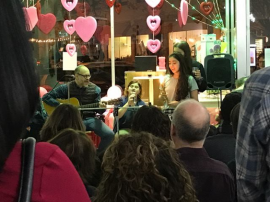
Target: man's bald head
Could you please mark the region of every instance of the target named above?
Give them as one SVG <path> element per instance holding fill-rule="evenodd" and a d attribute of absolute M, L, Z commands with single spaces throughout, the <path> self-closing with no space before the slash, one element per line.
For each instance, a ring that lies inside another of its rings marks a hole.
<path fill-rule="evenodd" d="M 178 105 L 174 111 L 173 116 L 172 124 L 173 124 L 175 128 L 175 132 L 178 137 L 183 140 L 190 143 L 198 141 L 204 140 L 209 130 L 210 122 L 210 117 L 208 112 L 206 108 L 200 103 L 193 99 L 189 99 L 183 101 Z"/>

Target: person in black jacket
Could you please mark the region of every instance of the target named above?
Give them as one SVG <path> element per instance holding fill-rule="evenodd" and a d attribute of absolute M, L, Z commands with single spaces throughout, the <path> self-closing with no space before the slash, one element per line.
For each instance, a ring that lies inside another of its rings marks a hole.
<path fill-rule="evenodd" d="M 191 55 L 191 51 L 189 45 L 186 41 L 181 41 L 181 42 L 174 44 L 173 51 L 181 54 L 184 56 L 186 64 L 191 70 L 192 72 L 193 68 L 193 67 L 197 67 L 197 71 L 193 71 L 193 75 L 197 83 L 199 90 L 199 92 L 203 92 L 206 90 L 207 86 L 207 81 L 205 72 L 204 68 L 202 64 L 196 61 L 192 60 Z"/>

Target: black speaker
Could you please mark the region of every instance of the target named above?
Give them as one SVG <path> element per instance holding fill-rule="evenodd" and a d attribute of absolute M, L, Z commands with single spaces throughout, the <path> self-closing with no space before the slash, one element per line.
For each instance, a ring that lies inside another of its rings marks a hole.
<path fill-rule="evenodd" d="M 214 55 L 209 55 L 205 57 L 204 64 L 207 80 L 207 90 L 222 90 L 229 89 L 231 90 L 235 85 L 235 78 L 234 61 L 233 57 L 229 54 L 212 54 Z"/>

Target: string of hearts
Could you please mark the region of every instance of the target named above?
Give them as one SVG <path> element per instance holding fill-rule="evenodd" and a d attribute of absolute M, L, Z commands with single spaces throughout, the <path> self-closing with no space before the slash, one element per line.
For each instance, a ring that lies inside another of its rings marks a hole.
<path fill-rule="evenodd" d="M 199 19 L 196 18 L 200 18 L 198 17 L 204 14 L 201 14 L 193 16 L 188 15 L 188 5 L 190 5 L 189 3 L 184 0 L 182 0 L 180 4 L 180 8 L 175 7 L 175 5 L 171 3 L 167 0 L 164 1 L 172 6 L 171 7 L 176 9 L 177 11 L 178 9 L 178 22 L 180 27 L 181 27 L 186 24 L 183 24 L 183 20 L 187 19 L 187 17 L 189 17 L 193 20 L 207 25 L 215 28 L 219 28 L 224 29 L 224 26 L 220 27 L 210 24 L 207 23 L 202 21 Z M 186 16 L 183 13 L 187 13 Z M 199 12 L 198 10 L 194 9 L 195 10 L 198 12 Z M 182 3 L 182 7 L 181 5 Z M 183 14 L 183 16 L 181 15 Z"/>
<path fill-rule="evenodd" d="M 75 31 L 84 42 L 88 42 L 91 38 L 95 32 L 97 28 L 97 23 L 96 19 L 91 16 L 86 16 L 87 12 L 86 11 L 85 0 L 83 4 L 84 5 L 83 10 L 84 8 L 84 17 L 79 17 L 75 20 L 71 19 L 67 20 L 64 21 L 63 26 L 66 32 L 71 36 Z M 66 10 L 70 12 L 71 11 L 75 8 L 78 3 L 78 0 L 72 0 L 74 1 L 66 0 L 61 0 L 61 2 L 63 6 Z M 66 45 L 66 50 L 68 54 L 72 57 L 75 53 L 76 52 L 76 48 L 75 44 L 70 43 Z"/>
<path fill-rule="evenodd" d="M 161 21 L 161 20 L 160 16 L 156 15 L 155 14 L 154 9 L 156 8 L 161 9 L 164 3 L 164 0 L 145 0 L 149 7 L 150 6 L 153 10 L 153 15 L 149 15 L 146 20 L 148 27 L 153 33 L 153 39 L 149 39 L 147 42 L 147 47 L 150 52 L 155 53 L 160 49 L 161 45 L 161 44 L 160 40 L 156 39 L 155 40 L 155 35 L 159 34 L 161 30 L 161 25 L 160 27 Z"/>

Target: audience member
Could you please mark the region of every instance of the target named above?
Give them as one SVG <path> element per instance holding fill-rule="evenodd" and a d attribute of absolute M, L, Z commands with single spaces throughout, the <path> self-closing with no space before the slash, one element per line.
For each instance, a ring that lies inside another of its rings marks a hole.
<path fill-rule="evenodd" d="M 165 78 L 164 83 L 164 88 L 161 93 L 161 97 L 163 100 L 167 100 L 170 106 L 175 107 L 179 102 L 181 100 L 189 98 L 194 98 L 192 99 L 198 100 L 198 88 L 197 84 L 195 80 L 191 74 L 192 74 L 190 68 L 186 65 L 184 57 L 180 54 L 176 53 L 172 53 L 169 57 L 169 69 L 167 66 L 167 71 L 168 73 Z"/>
<path fill-rule="evenodd" d="M 169 117 L 164 114 L 161 110 L 154 106 L 142 106 L 138 111 L 134 117 L 134 119 L 131 127 L 131 131 L 135 132 L 139 132 L 143 131 L 148 132 L 152 134 L 157 137 L 159 137 L 167 141 L 171 139 L 170 136 L 170 125 L 171 123 Z"/>
<path fill-rule="evenodd" d="M 63 130 L 57 135 L 47 142 L 57 145 L 69 158 L 75 167 L 84 183 L 90 197 L 94 195 L 95 188 L 91 184 L 91 179 L 93 176 L 95 169 L 95 164 L 96 150 L 92 142 L 86 134 L 82 131 L 75 130 L 70 128 Z"/>
<path fill-rule="evenodd" d="M 265 67 L 265 56 L 263 51 L 258 57 L 258 63 L 257 70 L 261 69 Z"/>
<path fill-rule="evenodd" d="M 196 198 L 191 182 L 190 176 L 184 168 L 179 160 L 176 151 L 169 146 L 169 143 L 146 132 L 135 133 L 131 132 L 129 135 L 120 136 L 111 144 L 105 153 L 103 161 L 103 169 L 104 171 L 102 180 L 97 190 L 97 195 L 94 201 L 97 202 L 106 202 L 110 201 L 125 202 L 129 201 L 144 202 L 166 202 L 174 202 L 178 201 L 195 202 Z"/>
<path fill-rule="evenodd" d="M 141 84 L 137 81 L 133 80 L 131 81 L 130 81 L 125 91 L 125 95 L 122 98 L 121 102 L 119 106 L 120 108 L 118 112 L 119 124 L 119 133 L 120 135 L 127 134 L 130 132 L 131 125 L 133 120 L 133 118 L 137 111 L 137 109 L 132 107 L 136 107 L 141 106 L 146 104 L 141 100 L 142 88 Z M 117 131 L 117 125 L 115 120 L 114 129 L 115 134 Z"/>
<path fill-rule="evenodd" d="M 77 108 L 70 104 L 62 104 L 58 106 L 48 118 L 43 127 L 41 130 L 40 135 L 42 141 L 48 141 L 53 138 L 60 132 L 65 129 L 70 128 L 74 129 L 75 130 L 85 131 L 85 127 L 82 120 L 79 110 Z"/>
<path fill-rule="evenodd" d="M 192 60 L 191 56 L 191 52 L 189 44 L 185 41 L 180 41 L 182 42 L 176 43 L 174 44 L 173 49 L 174 52 L 182 54 L 184 56 L 186 64 L 190 69 L 191 70 L 196 81 L 200 92 L 204 92 L 206 90 L 207 86 L 207 81 L 205 72 L 204 68 L 202 64 L 194 60 Z M 193 72 L 193 69 L 197 69 L 195 70 Z"/>
<path fill-rule="evenodd" d="M 270 96 L 270 68 L 263 68 L 262 70 L 254 72 L 246 82 L 240 107 L 239 124 L 237 133 L 236 148 L 236 169 L 238 202 L 253 202 L 270 201 L 270 185 L 269 180 L 270 170 L 270 166 L 269 162 L 270 156 L 269 150 L 270 146 L 269 136 L 270 132 L 270 121 L 269 123 L 270 112 L 269 108 L 270 104 L 269 100 Z"/>
<path fill-rule="evenodd" d="M 1 57 L 0 70 L 1 72 L 0 77 L 1 87 L 0 92 L 1 96 L 0 103 L 0 194 L 0 200 L 4 202 L 18 201 L 18 196 L 21 185 L 20 184 L 21 168 L 22 144 L 20 140 L 20 135 L 27 125 L 34 112 L 39 101 L 38 86 L 38 78 L 34 64 L 32 50 L 26 30 L 25 16 L 22 7 L 21 1 L 15 0 L 10 0 L 6 1 L 0 1 L 0 15 L 1 21 L 0 44 L 1 48 L 0 51 Z M 75 168 L 67 157 L 57 146 L 46 143 L 37 143 L 35 147 L 35 151 L 33 175 L 33 183 L 31 201 L 41 201 L 46 202 L 59 201 L 72 202 L 76 201 L 85 202 L 89 202 L 90 200 L 82 182 Z"/>
<path fill-rule="evenodd" d="M 201 103 L 191 99 L 190 100 L 186 100 L 180 103 L 175 110 L 173 116 L 171 131 L 172 140 L 174 141 L 180 159 L 186 167 L 192 177 L 198 200 L 201 202 L 210 202 L 214 201 L 223 202 L 234 201 L 235 197 L 235 189 L 234 180 L 227 166 L 223 163 L 209 157 L 203 146 L 207 134 L 209 130 L 210 118 L 208 111 Z"/>

